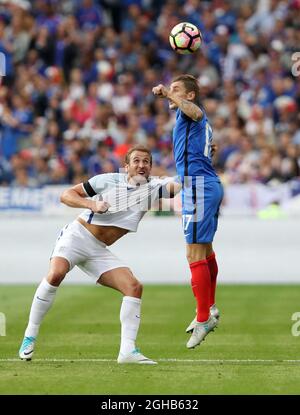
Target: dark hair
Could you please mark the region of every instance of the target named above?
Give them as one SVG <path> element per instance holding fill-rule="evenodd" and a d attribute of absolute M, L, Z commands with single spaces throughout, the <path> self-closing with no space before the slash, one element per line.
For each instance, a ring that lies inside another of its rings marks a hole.
<path fill-rule="evenodd" d="M 180 81 L 183 82 L 184 85 L 187 92 L 195 92 L 195 97 L 193 101 L 194 102 L 199 105 L 200 105 L 200 87 L 197 79 L 193 76 L 188 74 L 183 74 L 185 75 L 180 75 L 174 78 L 171 82 L 172 83 Z"/>
<path fill-rule="evenodd" d="M 125 156 L 125 164 L 129 164 L 130 160 L 130 157 L 133 152 L 136 151 L 144 152 L 148 154 L 150 158 L 150 164 L 152 167 L 152 155 L 150 150 L 146 147 L 138 144 L 128 150 Z"/>

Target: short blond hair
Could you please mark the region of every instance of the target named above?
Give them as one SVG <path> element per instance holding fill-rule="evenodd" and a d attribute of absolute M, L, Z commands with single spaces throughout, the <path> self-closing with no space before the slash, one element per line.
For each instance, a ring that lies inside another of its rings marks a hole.
<path fill-rule="evenodd" d="M 129 164 L 131 155 L 134 151 L 138 151 L 143 152 L 148 154 L 150 158 L 150 164 L 152 167 L 152 155 L 150 150 L 146 147 L 142 145 L 135 145 L 135 146 L 129 149 L 125 156 L 125 164 Z"/>

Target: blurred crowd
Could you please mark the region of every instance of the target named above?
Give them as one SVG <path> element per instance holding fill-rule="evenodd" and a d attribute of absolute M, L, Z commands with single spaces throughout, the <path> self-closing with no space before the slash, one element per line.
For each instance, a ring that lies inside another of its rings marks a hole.
<path fill-rule="evenodd" d="M 152 151 L 154 162 L 153 175 L 176 174 L 172 151 L 172 130 L 175 114 L 169 112 L 166 101 L 154 97 L 151 90 L 158 83 L 168 84 L 177 74 L 190 73 L 197 77 L 201 87 L 201 98 L 214 132 L 214 142 L 219 146 L 214 158 L 214 164 L 224 183 L 273 182 L 285 182 L 300 175 L 300 52 L 300 0 L 277 0 L 239 1 L 213 0 L 209 1 L 187 0 L 0 0 L 0 52 L 6 56 L 6 75 L 1 79 L 0 96 L 0 184 L 16 186 L 42 186 L 46 184 L 79 183 L 96 174 L 119 171 L 127 150 L 136 143 L 146 144 Z M 188 21 L 198 26 L 203 34 L 203 44 L 200 52 L 187 56 L 176 54 L 170 47 L 168 38 L 171 27 L 182 21 Z"/>

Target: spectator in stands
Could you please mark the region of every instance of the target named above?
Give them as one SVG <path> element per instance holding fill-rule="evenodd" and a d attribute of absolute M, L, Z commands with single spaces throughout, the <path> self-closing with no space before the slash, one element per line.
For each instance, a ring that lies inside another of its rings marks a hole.
<path fill-rule="evenodd" d="M 59 1 L 2 1 L 0 7 L 0 51 L 6 55 L 6 76 L 2 78 L 0 94 L 0 184 L 14 184 L 16 175 L 15 160 L 23 149 L 30 150 L 33 168 L 28 174 L 37 184 L 74 183 L 92 170 L 107 171 L 117 170 L 129 147 L 138 143 L 148 143 L 154 151 L 154 168 L 166 174 L 174 174 L 174 163 L 170 144 L 173 119 L 166 111 L 164 103 L 155 101 L 151 93 L 152 88 L 160 80 L 167 83 L 179 73 L 191 73 L 200 80 L 202 101 L 214 130 L 214 136 L 219 149 L 214 159 L 218 172 L 226 183 L 264 182 L 285 182 L 299 177 L 300 155 L 300 124 L 298 115 L 300 102 L 299 78 L 292 74 L 292 54 L 299 49 L 299 2 L 283 0 L 241 2 L 222 0 L 215 2 L 205 2 L 173 0 L 157 0 L 121 2 L 93 0 Z M 200 52 L 184 57 L 173 52 L 168 43 L 169 29 L 180 21 L 192 21 L 201 29 L 204 41 Z"/>

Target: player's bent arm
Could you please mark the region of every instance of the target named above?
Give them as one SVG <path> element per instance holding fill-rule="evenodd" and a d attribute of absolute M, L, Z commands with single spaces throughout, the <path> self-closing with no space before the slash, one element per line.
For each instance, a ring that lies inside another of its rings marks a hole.
<path fill-rule="evenodd" d="M 102 201 L 98 201 L 87 199 L 87 195 L 83 187 L 83 184 L 79 184 L 67 189 L 61 194 L 60 201 L 70 207 L 79 208 L 86 208 L 91 210 L 96 213 L 103 213 L 107 211 L 109 207 L 109 203 Z"/>
<path fill-rule="evenodd" d="M 203 113 L 199 106 L 192 102 L 192 101 L 174 96 L 172 93 L 168 92 L 168 98 L 173 102 L 174 102 L 177 107 L 181 109 L 181 111 L 194 121 L 200 121 L 203 117 Z"/>
<path fill-rule="evenodd" d="M 91 209 L 92 205 L 92 200 L 87 199 L 87 196 L 83 188 L 82 184 L 77 184 L 79 185 L 76 185 L 71 188 L 67 189 L 61 194 L 60 201 L 68 206 L 76 208 L 86 208 Z"/>
<path fill-rule="evenodd" d="M 200 121 L 203 117 L 203 113 L 199 106 L 194 103 L 193 102 L 186 99 L 181 98 L 173 94 L 168 88 L 161 84 L 160 84 L 152 89 L 153 94 L 157 96 L 162 98 L 166 98 L 170 100 L 187 115 L 187 116 L 195 121 Z"/>

